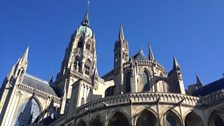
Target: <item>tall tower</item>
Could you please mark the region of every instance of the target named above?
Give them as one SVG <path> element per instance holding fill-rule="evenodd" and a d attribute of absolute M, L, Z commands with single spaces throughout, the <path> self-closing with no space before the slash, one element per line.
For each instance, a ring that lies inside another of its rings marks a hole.
<path fill-rule="evenodd" d="M 72 90 L 72 85 L 80 79 L 84 79 L 87 80 L 94 85 L 95 78 L 96 80 L 98 76 L 96 64 L 97 60 L 96 55 L 96 42 L 95 37 L 90 27 L 88 12 L 89 8 L 89 4 L 84 17 L 84 18 L 79 27 L 76 31 L 72 34 L 70 42 L 67 48 L 66 49 L 64 59 L 61 66 L 61 69 L 57 76 L 56 81 L 55 83 L 63 100 L 62 99 L 61 113 L 63 113 L 65 106 L 67 100 L 71 98 Z"/>
<path fill-rule="evenodd" d="M 129 53 L 128 44 L 124 36 L 123 28 L 121 24 L 120 26 L 120 30 L 117 41 L 115 42 L 114 51 L 114 76 L 115 88 L 115 92 L 113 93 L 118 94 L 123 94 L 124 88 L 124 79 L 123 66 L 125 62 L 128 62 L 129 58 Z"/>
<path fill-rule="evenodd" d="M 175 57 L 173 59 L 173 68 L 169 73 L 168 75 L 169 81 L 170 86 L 169 84 L 169 90 L 172 92 L 184 94 L 186 94 L 185 91 L 184 84 L 182 76 L 182 74 L 180 66 L 177 61 Z"/>

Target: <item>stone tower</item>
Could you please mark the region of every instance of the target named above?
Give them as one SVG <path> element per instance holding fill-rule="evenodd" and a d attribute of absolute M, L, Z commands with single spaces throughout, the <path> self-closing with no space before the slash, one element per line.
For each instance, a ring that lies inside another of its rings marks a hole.
<path fill-rule="evenodd" d="M 64 59 L 61 66 L 61 69 L 57 76 L 56 83 L 58 90 L 59 88 L 59 93 L 62 98 L 61 113 L 64 113 L 65 103 L 66 105 L 67 100 L 71 98 L 72 90 L 72 85 L 80 79 L 89 79 L 93 85 L 98 76 L 96 64 L 97 59 L 96 56 L 96 44 L 95 37 L 90 27 L 88 13 L 88 7 L 84 18 L 79 27 L 71 37 L 70 43 L 66 49 Z"/>
<path fill-rule="evenodd" d="M 129 51 L 128 44 L 124 36 L 123 28 L 121 24 L 120 26 L 120 30 L 117 41 L 115 42 L 114 51 L 114 78 L 115 88 L 115 92 L 113 93 L 118 94 L 123 94 L 124 88 L 124 81 L 123 79 L 124 77 L 123 72 L 124 74 L 123 69 L 124 68 L 123 66 L 125 62 L 128 62 L 129 58 Z"/>
<path fill-rule="evenodd" d="M 186 94 L 185 92 L 184 85 L 183 81 L 182 74 L 180 66 L 177 61 L 175 57 L 173 59 L 173 69 L 169 72 L 168 76 L 169 80 L 169 85 L 170 83 L 169 88 L 170 92 L 180 93 L 182 94 Z"/>

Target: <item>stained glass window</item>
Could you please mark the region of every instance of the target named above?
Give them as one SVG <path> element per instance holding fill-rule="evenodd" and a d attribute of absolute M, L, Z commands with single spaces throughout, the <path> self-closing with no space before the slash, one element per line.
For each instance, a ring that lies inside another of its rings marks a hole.
<path fill-rule="evenodd" d="M 40 112 L 40 108 L 39 106 L 35 100 L 36 99 L 31 98 L 30 99 L 22 104 L 19 108 L 18 115 L 17 113 L 15 121 L 15 126 L 23 126 L 31 123 L 34 122 L 37 117 L 40 114 L 41 110 Z"/>
<path fill-rule="evenodd" d="M 143 91 L 149 91 L 150 87 L 149 78 L 148 73 L 145 71 L 144 71 L 142 79 L 144 80 L 142 80 L 143 84 Z"/>

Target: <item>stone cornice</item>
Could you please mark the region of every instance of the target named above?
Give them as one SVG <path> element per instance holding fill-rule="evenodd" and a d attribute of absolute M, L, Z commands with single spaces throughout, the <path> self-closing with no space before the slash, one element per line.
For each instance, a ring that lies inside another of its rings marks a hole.
<path fill-rule="evenodd" d="M 70 115 L 68 114 L 61 117 L 60 116 L 59 122 L 64 121 L 68 121 L 86 114 L 90 112 L 98 111 L 104 109 L 120 106 L 125 105 L 137 104 L 141 105 L 142 104 L 146 105 L 153 104 L 159 104 L 178 105 L 194 107 L 197 106 L 201 106 L 201 101 L 200 103 L 199 97 L 195 97 L 186 95 L 171 93 L 156 93 L 149 92 L 145 93 L 135 93 L 119 95 L 108 97 L 92 101 L 77 108 L 74 108 L 72 115 Z M 58 119 L 57 121 L 52 123 L 51 125 L 55 123 L 58 123 Z"/>
<path fill-rule="evenodd" d="M 224 99 L 224 89 L 220 89 L 222 90 L 219 90 L 210 94 L 207 95 L 201 98 L 201 100 L 204 106 L 209 106 L 207 107 L 211 106 L 221 103 L 223 103 Z"/>
<path fill-rule="evenodd" d="M 145 93 L 135 93 L 119 95 L 104 98 L 92 101 L 77 108 L 74 108 L 72 115 L 67 114 L 62 116 L 56 121 L 51 124 L 51 125 L 59 122 L 63 124 L 64 123 L 68 121 L 79 117 L 88 113 L 105 109 L 124 105 L 139 104 L 139 105 L 144 104 L 142 105 L 156 104 L 160 104 L 177 105 L 193 107 L 201 107 L 203 106 L 208 107 L 212 105 L 222 103 L 224 99 L 224 89 L 223 89 L 203 97 L 197 97 L 180 94 L 172 93 L 155 93 L 151 92 Z"/>
<path fill-rule="evenodd" d="M 201 103 L 198 97 L 195 97 L 186 95 L 171 93 L 132 93 L 130 94 L 126 94 L 113 96 L 104 98 L 89 102 L 77 108 L 76 113 L 77 111 L 76 116 L 77 116 L 86 112 L 86 110 L 93 111 L 96 109 L 104 107 L 110 107 L 125 104 L 151 104 L 155 103 L 164 104 L 180 104 L 183 106 L 193 106 L 191 107 L 197 106 L 201 106 Z"/>

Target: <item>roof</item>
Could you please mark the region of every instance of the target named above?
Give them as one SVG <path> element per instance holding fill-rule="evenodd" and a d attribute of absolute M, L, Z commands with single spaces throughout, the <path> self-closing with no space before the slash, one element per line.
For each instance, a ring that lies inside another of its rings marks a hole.
<path fill-rule="evenodd" d="M 224 89 L 224 78 L 222 78 L 220 79 L 215 81 L 202 87 L 195 91 L 193 93 L 194 96 L 205 96 L 206 95 L 222 89 Z"/>
<path fill-rule="evenodd" d="M 110 71 L 101 77 L 106 81 L 113 80 L 114 70 L 112 70 Z"/>
<path fill-rule="evenodd" d="M 52 95 L 57 96 L 54 90 L 49 84 L 47 81 L 43 80 L 33 76 L 26 73 L 24 76 L 22 83 L 23 84 L 31 87 L 35 89 L 37 89 L 46 93 L 48 93 Z"/>
<path fill-rule="evenodd" d="M 148 60 L 145 55 L 143 51 L 141 49 L 140 51 L 132 57 L 136 60 Z"/>

